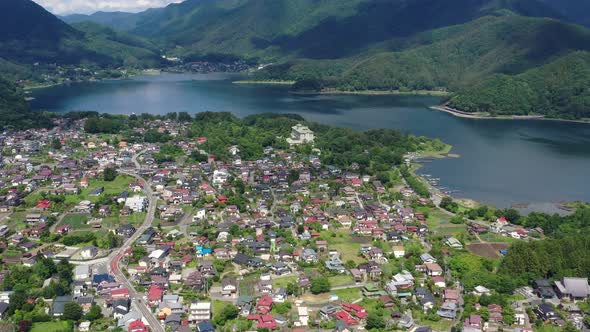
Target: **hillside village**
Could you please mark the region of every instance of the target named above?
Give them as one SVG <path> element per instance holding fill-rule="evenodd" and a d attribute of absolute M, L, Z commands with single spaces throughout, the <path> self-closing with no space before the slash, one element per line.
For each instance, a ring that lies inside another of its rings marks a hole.
<path fill-rule="evenodd" d="M 262 158 L 247 158 L 241 145 L 227 144 L 223 157 L 205 150 L 211 136 L 187 137 L 188 122 L 163 118 L 147 120 L 133 131 L 139 136 L 154 132 L 171 137 L 167 143 L 127 142 L 122 135 L 85 133 L 85 119 L 60 119 L 53 130 L 4 131 L 0 136 L 2 154 L 0 176 L 0 246 L 2 261 L 0 276 L 0 316 L 22 330 L 55 329 L 86 331 L 266 331 L 358 331 L 362 330 L 453 331 L 533 331 L 533 327 L 583 329 L 590 290 L 587 279 L 567 274 L 558 280 L 540 279 L 507 295 L 464 279 L 466 265 L 483 262 L 493 271 L 514 243 L 545 238 L 543 228 L 526 228 L 511 223 L 509 216 L 488 214 L 488 218 L 463 218 L 441 207 L 440 194 L 418 195 L 415 181 L 427 184 L 414 175 L 392 177 L 392 182 L 364 173 L 357 163 L 342 167 L 323 163 L 323 151 L 314 145 L 319 135 L 302 122 L 293 126 L 282 147 L 264 146 Z M 412 169 L 419 160 L 407 155 L 404 165 Z"/>

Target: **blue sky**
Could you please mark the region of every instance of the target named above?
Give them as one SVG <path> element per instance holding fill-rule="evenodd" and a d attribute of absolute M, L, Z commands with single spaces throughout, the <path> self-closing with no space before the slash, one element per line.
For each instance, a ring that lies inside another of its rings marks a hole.
<path fill-rule="evenodd" d="M 175 2 L 182 2 L 182 0 L 33 0 L 51 12 L 59 15 L 76 13 L 89 14 L 98 11 L 119 11 L 138 12 L 149 8 L 162 7 Z"/>

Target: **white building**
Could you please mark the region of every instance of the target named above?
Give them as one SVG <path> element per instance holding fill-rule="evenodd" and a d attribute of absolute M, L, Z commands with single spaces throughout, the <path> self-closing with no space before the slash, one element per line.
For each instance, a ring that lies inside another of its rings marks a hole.
<path fill-rule="evenodd" d="M 198 302 L 196 303 L 191 303 L 189 310 L 189 315 L 188 320 L 191 322 L 196 322 L 196 323 L 204 321 L 210 320 L 211 316 L 211 302 Z"/>
<path fill-rule="evenodd" d="M 306 126 L 300 125 L 302 124 L 298 124 L 292 127 L 291 137 L 286 139 L 290 145 L 294 145 L 308 143 L 313 143 L 315 138 L 313 132 Z"/>
<path fill-rule="evenodd" d="M 145 211 L 148 205 L 148 201 L 146 197 L 139 196 L 135 196 L 133 197 L 128 197 L 125 202 L 125 206 L 129 207 L 132 211 L 137 212 L 141 212 Z"/>

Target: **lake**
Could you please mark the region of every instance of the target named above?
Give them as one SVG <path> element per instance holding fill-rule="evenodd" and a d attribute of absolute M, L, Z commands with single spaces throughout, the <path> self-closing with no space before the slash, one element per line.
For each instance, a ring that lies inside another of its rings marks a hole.
<path fill-rule="evenodd" d="M 454 196 L 470 198 L 500 207 L 506 207 L 516 203 L 530 203 L 539 209 L 552 208 L 552 203 L 566 201 L 590 201 L 590 125 L 565 122 L 525 120 L 479 120 L 460 118 L 428 108 L 440 102 L 437 97 L 415 96 L 308 95 L 291 95 L 285 86 L 251 85 L 232 84 L 232 77 L 221 74 L 196 75 L 186 74 L 166 74 L 157 76 L 142 76 L 127 80 L 81 83 L 34 90 L 32 104 L 33 108 L 61 112 L 80 110 L 91 110 L 108 113 L 126 114 L 147 112 L 157 114 L 184 111 L 192 113 L 207 111 L 229 111 L 240 117 L 251 114 L 269 112 L 299 114 L 311 121 L 363 130 L 373 128 L 395 128 L 407 133 L 439 138 L 453 146 L 452 153 L 459 154 L 461 158 L 448 158 L 426 163 L 421 172 L 440 178 L 440 185 L 452 190 L 459 190 Z"/>

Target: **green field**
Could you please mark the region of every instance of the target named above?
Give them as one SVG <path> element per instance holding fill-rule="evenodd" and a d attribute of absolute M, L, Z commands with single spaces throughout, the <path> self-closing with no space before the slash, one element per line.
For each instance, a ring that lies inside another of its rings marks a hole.
<path fill-rule="evenodd" d="M 30 331 L 31 332 L 58 332 L 73 331 L 73 326 L 68 323 L 69 322 L 63 321 L 55 321 L 53 322 L 46 322 L 34 323 Z"/>
<path fill-rule="evenodd" d="M 466 232 L 467 228 L 465 224 L 454 224 L 450 223 L 451 216 L 437 209 L 422 208 L 418 211 L 424 212 L 428 214 L 427 223 L 429 229 L 436 233 L 443 235 L 454 235 Z"/>
<path fill-rule="evenodd" d="M 113 194 L 117 195 L 128 189 L 129 184 L 134 181 L 134 178 L 126 175 L 119 175 L 114 181 L 110 182 L 94 179 L 90 179 L 89 188 L 82 189 L 79 195 L 65 195 L 65 204 L 69 206 L 73 206 L 84 200 L 88 200 L 95 203 L 99 197 L 89 195 L 93 190 L 100 187 L 105 187 L 102 195 L 107 194 Z M 28 195 L 25 199 L 26 205 L 33 208 L 42 197 L 40 193 L 44 190 L 40 190 L 32 194 Z"/>
<path fill-rule="evenodd" d="M 354 241 L 350 233 L 350 230 L 341 229 L 335 232 L 327 231 L 323 231 L 320 237 L 328 241 L 328 250 L 335 250 L 339 252 L 341 260 L 344 262 L 351 260 L 357 263 L 365 262 L 365 258 L 359 257 L 360 248 L 362 244 Z M 371 244 L 371 240 L 367 238 L 366 244 L 369 245 Z M 336 236 L 332 236 L 332 234 L 336 234 Z"/>
<path fill-rule="evenodd" d="M 336 276 L 332 276 L 328 278 L 332 287 L 338 286 L 349 285 L 354 283 L 353 277 L 350 275 L 338 275 Z"/>
<path fill-rule="evenodd" d="M 60 225 L 70 225 L 73 229 L 74 230 L 86 230 L 91 228 L 90 226 L 85 223 L 88 221 L 88 215 L 82 214 L 68 214 L 68 215 L 64 217 Z"/>
<path fill-rule="evenodd" d="M 286 288 L 288 284 L 297 282 L 297 277 L 295 276 L 285 276 L 287 277 L 283 277 L 277 278 L 272 280 L 273 288 Z"/>
<path fill-rule="evenodd" d="M 361 290 L 358 288 L 347 288 L 349 289 L 345 289 L 332 291 L 329 293 L 332 294 L 338 295 L 338 296 L 341 301 L 348 302 L 352 302 L 362 298 Z"/>

